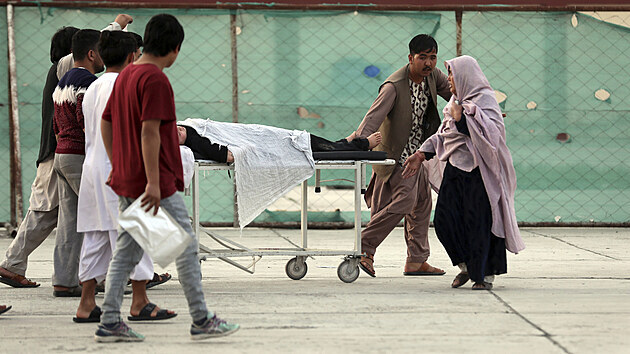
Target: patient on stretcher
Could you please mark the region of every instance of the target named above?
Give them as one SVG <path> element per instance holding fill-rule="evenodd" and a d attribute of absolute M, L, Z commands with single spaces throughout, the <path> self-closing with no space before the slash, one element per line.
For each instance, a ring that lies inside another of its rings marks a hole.
<path fill-rule="evenodd" d="M 189 147 L 192 151 L 196 160 L 211 160 L 219 162 L 233 162 L 234 158 L 232 154 L 226 146 L 214 143 L 207 138 L 200 135 L 194 128 L 184 125 L 177 126 L 179 144 Z M 380 132 L 376 132 L 366 138 L 357 138 L 354 131 L 351 135 L 343 139 L 333 142 L 309 133 L 312 152 L 341 151 L 365 151 L 370 150 L 380 144 L 382 138 Z"/>

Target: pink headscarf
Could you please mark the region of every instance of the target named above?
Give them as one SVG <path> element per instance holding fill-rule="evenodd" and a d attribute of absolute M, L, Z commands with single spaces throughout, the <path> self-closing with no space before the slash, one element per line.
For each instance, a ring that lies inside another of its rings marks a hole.
<path fill-rule="evenodd" d="M 445 62 L 446 67 L 451 69 L 458 99 L 462 105 L 470 137 L 458 132 L 455 126 L 455 121 L 449 111 L 455 99 L 454 95 L 443 110 L 444 119 L 437 133 L 427 139 L 419 151 L 436 153 L 437 160 L 446 161 L 457 150 L 465 147 L 471 154 L 475 164 L 479 167 L 492 210 L 492 231 L 494 235 L 505 238 L 507 251 L 517 253 L 525 248 L 517 224 L 514 206 L 514 194 L 516 187 L 516 177 L 511 155 L 506 144 L 505 128 L 501 110 L 496 100 L 494 92 L 476 60 L 469 56 L 461 56 Z M 442 162 L 440 173 L 432 173 L 432 184 L 439 186 L 444 165 Z"/>

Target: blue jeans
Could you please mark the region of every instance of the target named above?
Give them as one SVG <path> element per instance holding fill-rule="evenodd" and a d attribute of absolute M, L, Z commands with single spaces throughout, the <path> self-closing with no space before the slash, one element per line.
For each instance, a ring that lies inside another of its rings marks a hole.
<path fill-rule="evenodd" d="M 177 270 L 179 281 L 183 288 L 189 307 L 189 311 L 194 321 L 198 321 L 207 318 L 209 314 L 202 289 L 200 264 L 198 260 L 198 241 L 192 230 L 191 224 L 185 204 L 180 194 L 175 194 L 160 200 L 160 207 L 166 211 L 180 224 L 193 240 L 184 251 L 176 260 Z M 101 319 L 101 324 L 112 324 L 122 321 L 120 310 L 122 304 L 124 291 L 131 271 L 143 256 L 144 251 L 126 231 L 121 231 L 116 242 L 116 249 L 110 263 L 107 275 L 104 301 L 102 306 L 103 312 Z M 119 197 L 119 212 L 124 211 L 134 200 L 133 198 Z"/>

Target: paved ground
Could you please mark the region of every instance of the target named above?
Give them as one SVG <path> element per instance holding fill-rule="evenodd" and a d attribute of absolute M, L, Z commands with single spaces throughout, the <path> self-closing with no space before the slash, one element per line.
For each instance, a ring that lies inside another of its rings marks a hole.
<path fill-rule="evenodd" d="M 315 352 L 452 353 L 475 352 L 516 353 L 627 353 L 630 343 L 630 229 L 546 229 L 533 228 L 522 230 L 528 248 L 519 255 L 508 255 L 509 274 L 497 278 L 494 290 L 487 292 L 470 291 L 470 283 L 459 289 L 450 289 L 449 284 L 456 273 L 431 229 L 432 264 L 448 269 L 444 277 L 402 277 L 405 249 L 401 229 L 397 229 L 380 247 L 376 256 L 377 277 L 373 279 L 362 274 L 353 284 L 342 283 L 335 273 L 340 257 L 318 257 L 307 261 L 309 269 L 305 278 L 299 281 L 290 280 L 283 269 L 289 257 L 265 257 L 257 264 L 255 275 L 250 275 L 216 259 L 202 263 L 204 287 L 209 304 L 223 317 L 241 324 L 242 328 L 236 335 L 215 340 L 192 342 L 188 334 L 190 320 L 174 266 L 164 270 L 174 274 L 174 280 L 149 291 L 149 298 L 159 305 L 180 312 L 178 317 L 163 322 L 134 324 L 133 328 L 147 336 L 146 342 L 138 344 L 97 344 L 92 338 L 96 324 L 79 325 L 71 322 L 79 299 L 53 299 L 50 278 L 52 266 L 51 257 L 54 241 L 51 237 L 31 257 L 27 276 L 43 284 L 39 289 L 13 289 L 0 284 L 0 304 L 13 304 L 13 309 L 0 317 L 0 352 L 11 353 L 76 352 L 196 352 L 209 351 L 221 353 L 244 352 Z M 269 247 L 287 243 L 281 236 L 298 243 L 299 230 L 247 229 L 241 239 L 234 229 L 218 230 L 248 245 Z M 312 247 L 352 249 L 352 230 L 317 230 L 311 232 L 309 242 Z M 6 249 L 11 239 L 0 237 L 0 250 Z M 126 296 L 124 309 L 127 316 L 130 298 Z"/>

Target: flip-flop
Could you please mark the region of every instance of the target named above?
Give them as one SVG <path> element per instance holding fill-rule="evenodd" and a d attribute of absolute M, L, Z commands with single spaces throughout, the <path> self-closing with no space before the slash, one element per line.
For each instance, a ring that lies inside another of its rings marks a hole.
<path fill-rule="evenodd" d="M 96 323 L 100 322 L 100 318 L 102 313 L 102 311 L 99 306 L 95 306 L 95 307 L 91 312 L 88 317 L 89 318 L 84 318 L 74 317 L 73 320 L 76 323 Z"/>
<path fill-rule="evenodd" d="M 146 289 L 149 289 L 156 286 L 164 283 L 171 279 L 172 277 L 169 273 L 165 273 L 161 275 L 154 273 L 154 275 L 153 279 L 146 284 Z"/>
<path fill-rule="evenodd" d="M 15 288 L 31 288 L 38 287 L 41 285 L 28 279 L 21 275 L 17 274 L 11 277 L 0 276 L 0 282 Z M 26 284 L 23 283 L 24 280 L 26 280 Z"/>
<path fill-rule="evenodd" d="M 151 316 L 152 312 L 158 306 L 153 303 L 148 303 L 140 312 L 138 316 L 128 316 L 128 321 L 148 321 L 163 320 L 175 317 L 178 315 L 175 313 L 169 314 L 167 309 L 161 309 L 157 311 L 156 316 Z"/>
<path fill-rule="evenodd" d="M 12 306 L 8 306 L 6 307 L 5 307 L 1 309 L 0 310 L 0 314 L 2 314 L 8 311 L 12 308 Z"/>

